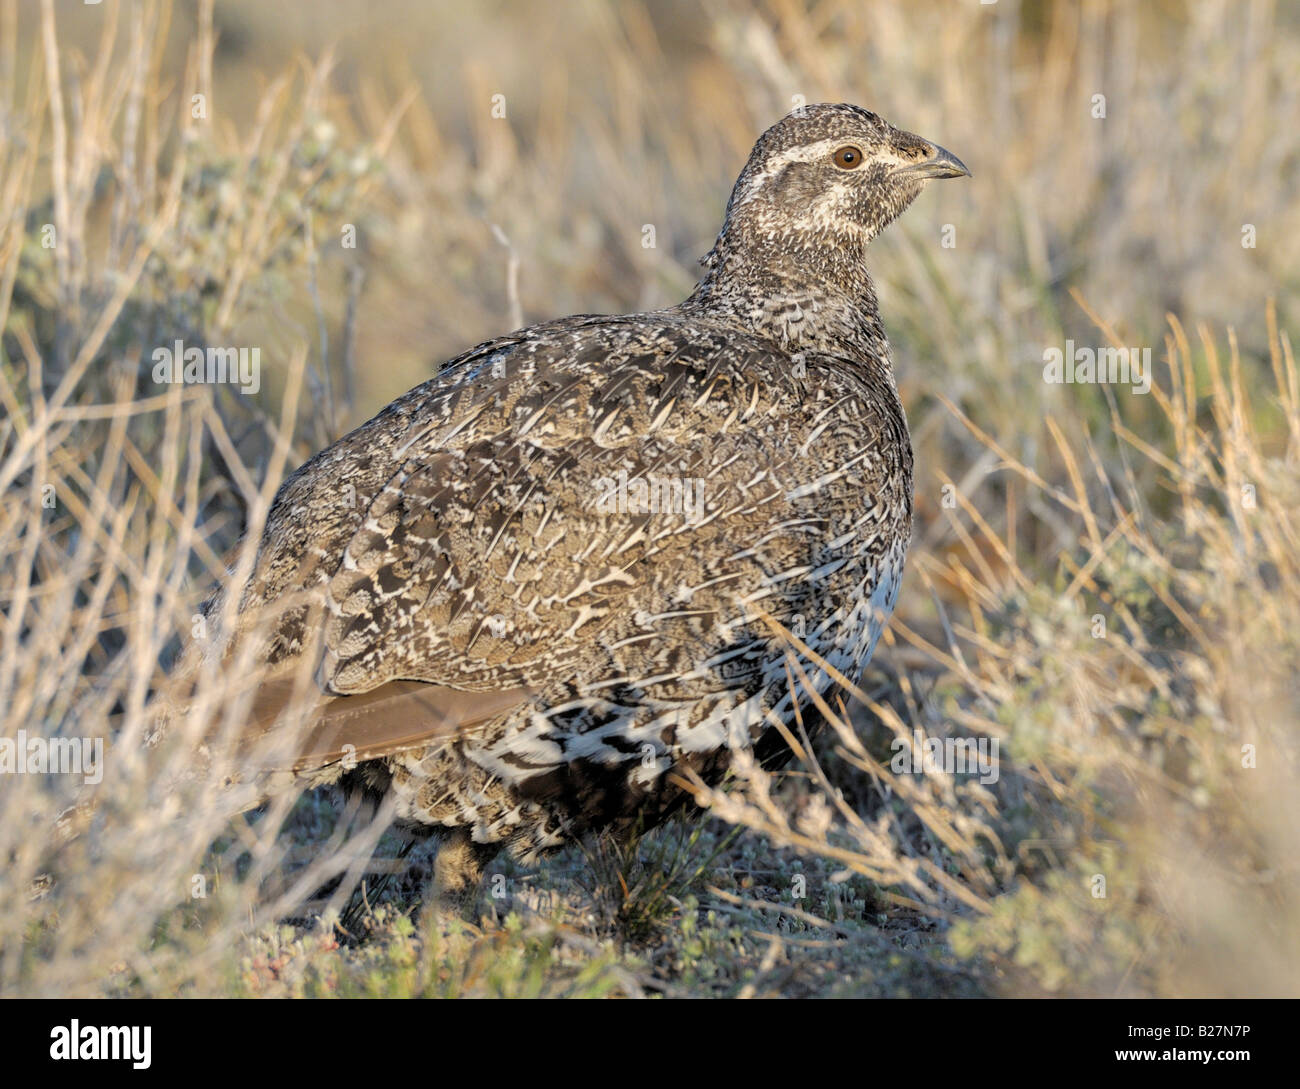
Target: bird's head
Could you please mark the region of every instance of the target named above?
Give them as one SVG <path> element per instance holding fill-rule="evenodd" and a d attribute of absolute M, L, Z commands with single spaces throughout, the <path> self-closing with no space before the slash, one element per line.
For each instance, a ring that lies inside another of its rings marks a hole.
<path fill-rule="evenodd" d="M 769 128 L 758 140 L 731 193 L 722 234 L 705 263 L 712 266 L 731 253 L 774 270 L 785 264 L 811 269 L 860 264 L 867 243 L 899 215 L 932 179 L 970 176 L 964 164 L 945 149 L 917 135 L 898 129 L 869 111 L 846 103 L 803 106 Z"/>

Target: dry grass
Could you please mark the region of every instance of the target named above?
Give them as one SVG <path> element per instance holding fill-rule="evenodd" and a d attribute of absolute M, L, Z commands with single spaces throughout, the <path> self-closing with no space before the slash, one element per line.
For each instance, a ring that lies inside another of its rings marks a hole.
<path fill-rule="evenodd" d="M 87 794 L 80 775 L 0 775 L 0 994 L 1295 994 L 1300 972 L 1296 802 L 1300 585 L 1300 387 L 1292 347 L 1300 208 L 1292 197 L 1300 26 L 1278 5 L 765 4 L 670 8 L 581 4 L 561 26 L 520 9 L 509 22 L 412 6 L 399 34 L 364 19 L 368 5 L 333 0 L 308 27 L 264 4 L 23 6 L 0 3 L 0 735 L 104 739 L 107 753 L 93 817 L 57 817 Z M 427 933 L 406 918 L 424 860 L 378 899 L 362 943 L 301 916 L 340 909 L 350 886 L 318 900 L 333 877 L 360 877 L 380 831 L 309 796 L 231 819 L 248 794 L 215 790 L 192 762 L 197 739 L 239 724 L 242 688 L 212 671 L 199 675 L 195 715 L 160 748 L 143 746 L 176 654 L 206 627 L 196 608 L 213 584 L 240 577 L 273 490 L 289 469 L 461 349 L 517 320 L 661 305 L 685 294 L 752 138 L 799 96 L 860 102 L 961 154 L 976 181 L 927 194 L 876 246 L 873 262 L 918 453 L 918 532 L 895 623 L 866 678 L 846 678 L 823 735 L 779 786 L 755 770 L 709 800 L 716 816 L 695 836 L 668 830 L 636 858 L 566 853 L 533 875 L 502 866 L 484 898 L 487 928 Z M 1152 347 L 1152 392 L 1043 383 L 1042 353 L 1067 341 Z M 153 383 L 151 351 L 175 342 L 261 348 L 261 392 Z M 999 781 L 890 771 L 891 739 L 913 732 L 999 740 Z M 320 33 L 318 61 L 295 58 L 292 43 Z M 506 95 L 507 119 L 491 118 L 491 95 Z"/>

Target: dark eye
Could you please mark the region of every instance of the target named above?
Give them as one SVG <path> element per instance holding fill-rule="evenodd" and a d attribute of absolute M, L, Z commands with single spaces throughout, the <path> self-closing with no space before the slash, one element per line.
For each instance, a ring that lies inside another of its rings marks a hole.
<path fill-rule="evenodd" d="M 854 169 L 861 165 L 863 158 L 862 152 L 856 146 L 846 145 L 836 150 L 833 155 L 833 161 L 838 167 L 848 170 Z"/>

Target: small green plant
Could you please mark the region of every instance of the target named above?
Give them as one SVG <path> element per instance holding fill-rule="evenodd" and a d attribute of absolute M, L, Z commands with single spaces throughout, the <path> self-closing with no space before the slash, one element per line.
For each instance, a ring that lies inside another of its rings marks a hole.
<path fill-rule="evenodd" d="M 697 822 L 674 821 L 648 836 L 600 836 L 589 846 L 581 847 L 589 872 L 578 880 L 588 892 L 603 922 L 631 942 L 646 942 L 677 913 L 684 911 L 683 898 L 708 875 L 712 867 L 734 842 L 741 831 L 735 827 L 720 835 L 707 835 L 707 825 Z"/>

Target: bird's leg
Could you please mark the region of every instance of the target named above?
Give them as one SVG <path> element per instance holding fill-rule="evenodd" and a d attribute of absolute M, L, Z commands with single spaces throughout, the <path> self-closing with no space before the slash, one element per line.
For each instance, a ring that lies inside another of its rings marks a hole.
<path fill-rule="evenodd" d="M 474 906 L 480 890 L 483 869 L 495 856 L 499 850 L 498 844 L 481 844 L 473 842 L 468 829 L 455 827 L 445 835 L 436 853 L 432 886 L 433 905 L 443 916 L 465 917 Z"/>

